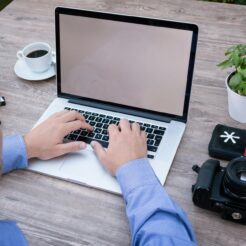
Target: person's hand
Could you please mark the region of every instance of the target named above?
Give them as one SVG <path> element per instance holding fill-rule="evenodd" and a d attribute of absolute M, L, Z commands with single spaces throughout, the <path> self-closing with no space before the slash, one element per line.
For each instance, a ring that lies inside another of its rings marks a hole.
<path fill-rule="evenodd" d="M 92 142 L 91 145 L 95 152 L 99 160 L 106 168 L 111 174 L 115 175 L 117 169 L 127 162 L 133 160 L 141 158 L 146 157 L 147 153 L 146 135 L 145 132 L 141 131 L 139 124 L 135 123 L 131 124 L 126 120 L 124 119 L 120 121 L 119 126 L 114 125 L 110 125 L 108 129 L 109 135 L 109 145 L 106 151 L 101 145 L 101 144 L 95 141 Z"/>
<path fill-rule="evenodd" d="M 50 159 L 71 152 L 86 148 L 86 143 L 78 141 L 76 142 L 63 143 L 63 138 L 71 132 L 76 130 L 80 128 L 84 128 L 91 131 L 93 130 L 93 127 L 86 123 L 85 119 L 82 115 L 75 111 L 69 111 L 66 110 L 56 113 L 43 122 L 24 136 L 24 139 L 26 144 L 28 159 L 36 157 L 37 158 L 44 160 Z"/>

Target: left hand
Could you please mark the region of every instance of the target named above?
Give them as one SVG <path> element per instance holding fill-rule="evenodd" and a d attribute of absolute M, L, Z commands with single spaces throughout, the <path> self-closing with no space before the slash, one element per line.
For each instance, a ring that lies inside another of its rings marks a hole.
<path fill-rule="evenodd" d="M 82 128 L 92 131 L 93 127 L 86 123 L 85 119 L 82 115 L 75 111 L 69 111 L 65 110 L 60 112 L 56 113 L 43 122 L 24 136 L 24 140 L 26 144 L 28 159 L 36 157 L 37 158 L 44 160 L 50 159 L 71 152 L 86 148 L 86 143 L 79 141 L 67 143 L 63 143 L 64 137 L 73 131 Z"/>

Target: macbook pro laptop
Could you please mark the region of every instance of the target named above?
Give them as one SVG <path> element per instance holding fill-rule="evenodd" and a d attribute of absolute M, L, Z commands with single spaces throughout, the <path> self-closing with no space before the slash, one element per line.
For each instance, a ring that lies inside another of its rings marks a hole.
<path fill-rule="evenodd" d="M 82 129 L 73 132 L 64 138 L 64 141 L 84 141 L 88 144 L 86 149 L 47 161 L 32 160 L 28 169 L 41 173 L 82 184 L 117 193 L 121 193 L 118 183 L 101 165 L 95 155 L 89 143 L 95 138 L 107 149 L 109 139 L 107 129 L 109 124 L 118 124 L 121 118 L 125 118 L 132 122 L 138 122 L 147 135 L 148 157 L 151 165 L 156 175 L 163 185 L 185 129 L 187 120 L 198 33 L 198 27 L 193 24 L 157 19 L 85 10 L 73 9 L 58 7 L 55 12 L 57 68 L 57 98 L 52 102 L 36 124 L 37 125 L 54 113 L 65 109 L 79 111 L 94 128 L 93 133 Z"/>

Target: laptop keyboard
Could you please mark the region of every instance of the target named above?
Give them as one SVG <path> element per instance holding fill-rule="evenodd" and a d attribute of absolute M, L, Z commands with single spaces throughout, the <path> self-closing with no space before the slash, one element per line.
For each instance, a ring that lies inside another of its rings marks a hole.
<path fill-rule="evenodd" d="M 92 140 L 95 140 L 102 144 L 103 148 L 107 148 L 109 143 L 109 138 L 107 129 L 110 124 L 114 124 L 118 125 L 121 118 L 98 113 L 80 110 L 68 107 L 66 107 L 63 109 L 72 111 L 73 110 L 78 112 L 83 115 L 88 123 L 94 128 L 93 132 L 90 132 L 84 129 L 79 129 L 72 132 L 64 138 L 64 142 L 75 141 L 83 141 L 90 144 Z M 147 148 L 149 152 L 147 156 L 148 158 L 153 159 L 160 143 L 165 133 L 166 128 L 159 126 L 141 122 L 137 122 L 140 126 L 141 130 L 146 131 L 147 141 Z M 130 123 L 134 123 L 136 121 L 129 120 Z"/>

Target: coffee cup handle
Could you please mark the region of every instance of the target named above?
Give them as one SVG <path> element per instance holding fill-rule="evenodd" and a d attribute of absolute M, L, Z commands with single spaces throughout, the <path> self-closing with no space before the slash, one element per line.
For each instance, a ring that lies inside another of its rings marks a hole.
<path fill-rule="evenodd" d="M 52 61 L 55 65 L 56 63 L 56 52 L 54 51 L 52 51 Z"/>
<path fill-rule="evenodd" d="M 24 58 L 23 50 L 22 52 L 21 50 L 16 53 L 18 54 L 16 54 L 18 59 L 20 59 Z"/>

